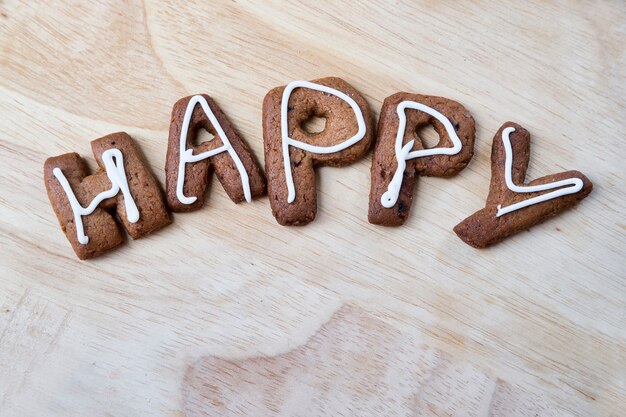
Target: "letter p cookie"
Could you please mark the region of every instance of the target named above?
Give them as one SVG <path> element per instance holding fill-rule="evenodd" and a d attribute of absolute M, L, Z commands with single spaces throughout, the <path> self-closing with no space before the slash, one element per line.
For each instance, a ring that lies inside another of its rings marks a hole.
<path fill-rule="evenodd" d="M 365 155 L 371 145 L 373 136 L 373 120 L 367 103 L 358 91 L 341 79 L 329 77 L 313 81 L 294 81 L 286 86 L 274 88 L 266 95 L 263 105 L 263 128 L 266 174 L 268 178 L 268 194 L 273 214 L 280 225 L 302 225 L 310 222 L 316 217 L 317 205 L 316 176 L 314 167 L 319 165 L 340 166 L 348 165 Z M 315 133 L 309 132 L 302 126 L 312 117 L 326 118 L 326 125 L 323 131 Z"/>
<path fill-rule="evenodd" d="M 474 120 L 470 114 L 461 104 L 445 98 L 406 93 L 397 93 L 385 99 L 380 114 L 377 141 L 371 171 L 371 186 L 368 218 L 370 223 L 388 226 L 398 226 L 404 224 L 412 206 L 414 183 L 418 175 L 442 177 L 449 177 L 457 174 L 468 164 L 473 155 L 475 128 Z M 419 134 L 419 130 L 431 124 L 439 136 L 439 143 L 433 148 L 425 149 Z"/>

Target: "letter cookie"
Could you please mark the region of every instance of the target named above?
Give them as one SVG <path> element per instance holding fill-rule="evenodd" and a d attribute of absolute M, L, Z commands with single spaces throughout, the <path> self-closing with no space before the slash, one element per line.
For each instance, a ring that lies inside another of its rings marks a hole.
<path fill-rule="evenodd" d="M 371 171 L 371 183 L 368 218 L 370 223 L 388 226 L 400 226 L 406 221 L 412 204 L 415 179 L 417 175 L 449 177 L 459 173 L 472 159 L 475 136 L 475 122 L 470 113 L 459 103 L 442 97 L 428 96 L 401 92 L 386 98 L 382 107 L 379 120 L 378 134 Z M 434 148 L 425 149 L 418 131 L 428 125 L 432 125 L 441 140 Z"/>
<path fill-rule="evenodd" d="M 368 104 L 358 91 L 341 79 L 330 77 L 311 81 L 295 81 L 286 86 L 278 87 L 270 91 L 265 97 L 263 105 L 263 129 L 266 173 L 268 177 L 268 193 L 273 214 L 280 225 L 304 225 L 315 219 L 317 208 L 316 177 L 314 167 L 319 165 L 340 166 L 348 165 L 365 155 L 371 145 L 373 136 L 373 121 Z M 314 116 L 327 119 L 325 129 L 318 133 L 308 133 L 302 125 Z"/>
<path fill-rule="evenodd" d="M 208 179 L 213 168 L 221 184 L 232 201 L 238 203 L 244 200 L 249 201 L 265 193 L 265 180 L 261 171 L 252 154 L 226 116 L 212 99 L 207 95 L 194 95 L 182 99 L 175 103 L 172 112 L 166 161 L 166 196 L 168 205 L 173 212 L 187 212 L 196 210 L 202 207 L 206 198 L 208 187 Z M 194 146 L 194 142 L 201 127 L 215 136 L 212 140 Z"/>
<path fill-rule="evenodd" d="M 577 171 L 569 171 L 543 177 L 532 181 L 525 186 L 524 182 L 530 157 L 530 135 L 527 130 L 512 122 L 507 122 L 499 129 L 494 138 L 492 149 L 491 164 L 492 174 L 489 194 L 484 208 L 461 222 L 453 230 L 466 243 L 477 248 L 487 247 L 560 213 L 576 204 L 587 196 L 592 190 L 593 186 L 587 177 Z"/>
<path fill-rule="evenodd" d="M 61 226 L 79 259 L 88 259 L 99 255 L 122 244 L 124 239 L 121 231 L 112 214 L 116 213 L 119 220 L 132 238 L 137 239 L 170 224 L 171 220 L 167 211 L 160 187 L 147 167 L 129 135 L 121 131 L 92 141 L 92 151 L 101 170 L 96 174 L 88 175 L 88 169 L 83 159 L 76 152 L 49 158 L 44 163 L 44 178 L 49 199 Z"/>

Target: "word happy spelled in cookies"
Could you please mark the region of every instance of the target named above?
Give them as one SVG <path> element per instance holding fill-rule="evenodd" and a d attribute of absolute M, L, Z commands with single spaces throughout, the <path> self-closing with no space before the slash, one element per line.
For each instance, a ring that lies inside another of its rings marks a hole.
<path fill-rule="evenodd" d="M 417 176 L 451 177 L 463 170 L 473 157 L 476 127 L 473 117 L 463 105 L 447 98 L 400 92 L 387 97 L 383 102 L 376 132 L 374 117 L 366 100 L 356 89 L 342 79 L 330 77 L 311 81 L 296 81 L 269 91 L 262 102 L 265 175 L 242 137 L 214 100 L 203 94 L 182 98 L 173 106 L 167 147 L 165 193 L 150 171 L 130 136 L 122 132 L 109 135 L 92 142 L 93 153 L 100 167 L 100 172 L 90 175 L 84 162 L 75 152 L 48 158 L 44 165 L 44 179 L 49 198 L 60 225 L 78 257 L 84 259 L 100 255 L 124 243 L 120 224 L 134 240 L 171 224 L 170 212 L 188 212 L 198 210 L 205 204 L 211 173 L 215 173 L 232 202 L 250 201 L 267 193 L 273 214 L 280 225 L 304 225 L 314 220 L 317 212 L 316 166 L 346 166 L 365 156 L 374 143 L 368 218 L 370 223 L 385 226 L 400 226 L 406 222 L 412 203 Z M 487 247 L 560 213 L 578 203 L 592 191 L 592 183 L 579 171 L 570 171 L 543 177 L 525 184 L 526 171 L 530 158 L 530 134 L 519 125 L 507 121 L 495 135 L 492 148 L 491 183 L 485 207 L 458 224 L 453 230 L 464 242 L 477 248 Z M 439 144 L 427 149 L 419 132 L 431 125 L 439 137 Z M 309 132 L 304 125 L 313 117 L 325 118 L 325 128 L 320 132 Z M 194 144 L 201 128 L 212 134 L 214 139 Z"/>

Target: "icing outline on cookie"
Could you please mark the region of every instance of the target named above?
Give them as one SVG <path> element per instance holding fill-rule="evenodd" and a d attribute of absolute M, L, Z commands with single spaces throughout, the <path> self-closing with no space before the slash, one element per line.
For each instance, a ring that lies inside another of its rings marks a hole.
<path fill-rule="evenodd" d="M 397 112 L 399 120 L 399 124 L 395 142 L 395 151 L 397 163 L 397 168 L 387 188 L 387 190 L 381 197 L 381 205 L 386 208 L 392 208 L 397 202 L 403 179 L 403 175 L 406 168 L 406 161 L 416 158 L 435 155 L 454 155 L 460 152 L 462 148 L 462 143 L 449 119 L 437 110 L 418 102 L 407 100 L 400 102 L 397 108 Z M 442 123 L 453 143 L 453 147 L 441 147 L 411 151 L 415 141 L 413 139 L 403 146 L 402 143 L 406 128 L 406 109 L 413 109 L 424 112 L 434 117 Z"/>
<path fill-rule="evenodd" d="M 84 234 L 84 228 L 82 217 L 92 214 L 101 202 L 117 195 L 121 189 L 123 195 L 127 218 L 132 223 L 136 223 L 139 219 L 140 215 L 135 202 L 130 192 L 124 166 L 123 156 L 120 150 L 115 147 L 106 151 L 102 154 L 102 158 L 107 175 L 111 183 L 111 188 L 96 195 L 87 207 L 82 207 L 78 201 L 67 179 L 60 168 L 57 167 L 53 169 L 53 173 L 63 188 L 67 196 L 74 215 L 74 222 L 76 227 L 77 239 L 83 245 L 89 243 L 89 237 Z"/>
<path fill-rule="evenodd" d="M 320 84 L 316 84 L 308 81 L 292 81 L 284 89 L 281 101 L 281 125 L 282 147 L 285 173 L 288 192 L 288 197 L 287 202 L 292 203 L 296 196 L 289 152 L 289 145 L 309 152 L 321 154 L 327 154 L 341 151 L 353 145 L 361 140 L 365 136 L 366 130 L 365 121 L 359 105 L 350 96 L 338 90 Z M 294 139 L 289 137 L 288 128 L 288 104 L 291 93 L 295 88 L 307 88 L 333 95 L 347 102 L 353 110 L 358 124 L 358 132 L 353 136 L 345 141 L 335 145 L 326 147 L 311 145 Z"/>
<path fill-rule="evenodd" d="M 512 180 L 512 173 L 513 155 L 510 139 L 510 134 L 516 130 L 512 127 L 507 127 L 502 132 L 502 139 L 505 151 L 505 181 L 508 189 L 517 193 L 529 193 L 550 190 L 561 187 L 570 186 L 543 195 L 534 197 L 503 207 L 499 203 L 496 217 L 515 211 L 528 206 L 547 201 L 563 196 L 579 192 L 583 187 L 583 181 L 578 178 L 570 178 L 550 183 L 532 186 L 517 186 Z"/>
<path fill-rule="evenodd" d="M 243 163 L 234 149 L 224 131 L 204 97 L 200 95 L 195 95 L 190 99 L 185 112 L 180 138 L 179 146 L 180 152 L 176 190 L 177 197 L 180 202 L 188 205 L 194 203 L 198 197 L 188 197 L 184 195 L 183 189 L 185 178 L 185 168 L 187 163 L 197 162 L 206 159 L 223 152 L 228 152 L 235 164 L 240 175 L 245 198 L 247 202 L 251 202 L 251 194 L 248 175 Z M 200 104 L 206 116 L 207 116 L 222 142 L 222 146 L 212 150 L 201 153 L 197 155 L 193 155 L 193 149 L 186 149 L 188 131 L 190 122 L 196 104 Z"/>

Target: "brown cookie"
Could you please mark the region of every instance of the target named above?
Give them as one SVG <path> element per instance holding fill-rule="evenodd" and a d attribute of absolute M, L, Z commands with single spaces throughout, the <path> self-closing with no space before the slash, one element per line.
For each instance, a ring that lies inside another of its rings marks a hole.
<path fill-rule="evenodd" d="M 371 145 L 373 136 L 373 120 L 368 104 L 358 91 L 340 78 L 329 77 L 308 82 L 302 81 L 293 82 L 288 85 L 272 89 L 265 97 L 263 104 L 263 129 L 266 173 L 268 177 L 268 193 L 273 214 L 280 225 L 304 225 L 315 219 L 317 208 L 316 176 L 314 167 L 319 165 L 340 166 L 348 165 L 365 155 Z M 323 131 L 316 133 L 308 133 L 303 126 L 312 117 L 326 118 L 326 125 Z M 283 105 L 283 95 L 286 91 L 288 95 L 284 109 L 287 122 L 285 129 L 288 139 L 284 142 L 281 109 Z"/>
<path fill-rule="evenodd" d="M 123 238 L 121 231 L 113 216 L 114 213 L 132 238 L 136 239 L 155 231 L 171 223 L 158 183 L 148 168 L 130 136 L 122 131 L 92 141 L 92 151 L 101 170 L 97 173 L 90 175 L 83 159 L 77 153 L 70 153 L 46 159 L 44 166 L 44 178 L 49 199 L 61 226 L 79 259 L 88 259 L 99 255 L 122 244 Z M 94 207 L 93 212 L 80 214 L 81 210 L 88 209 L 90 205 Z M 72 205 L 72 201 L 76 202 L 76 212 Z"/>
<path fill-rule="evenodd" d="M 415 179 L 419 175 L 441 177 L 449 177 L 459 173 L 472 159 L 475 136 L 475 123 L 473 117 L 461 104 L 445 98 L 400 92 L 386 98 L 383 104 L 379 119 L 377 140 L 371 170 L 371 186 L 368 219 L 370 223 L 388 226 L 400 226 L 406 221 L 412 204 Z M 431 124 L 441 139 L 434 148 L 425 149 L 418 131 Z"/>
<path fill-rule="evenodd" d="M 229 120 L 216 103 L 207 95 L 197 95 L 184 98 L 175 103 L 172 111 L 166 162 L 166 196 L 168 205 L 173 212 L 187 212 L 196 210 L 202 207 L 205 201 L 208 189 L 210 175 L 214 169 L 219 180 L 229 197 L 236 203 L 263 195 L 265 191 L 265 179 L 253 155 Z M 199 129 L 204 129 L 214 135 L 213 140 L 194 145 Z M 186 152 L 181 161 L 181 141 Z M 186 114 L 188 119 L 188 125 L 185 129 Z M 184 175 L 178 177 L 184 168 Z"/>
<path fill-rule="evenodd" d="M 587 177 L 577 171 L 569 171 L 543 177 L 524 184 L 527 169 L 530 157 L 530 135 L 527 130 L 512 122 L 507 122 L 499 129 L 494 138 L 492 149 L 492 174 L 489 194 L 484 208 L 461 222 L 453 230 L 466 243 L 477 248 L 487 247 L 560 213 L 576 204 L 587 196 L 592 190 L 593 186 Z M 507 171 L 510 173 L 509 185 L 506 178 Z M 548 189 L 540 190 L 532 188 L 542 186 Z M 540 202 L 536 199 L 547 199 Z M 557 193 L 562 193 L 561 197 Z"/>

